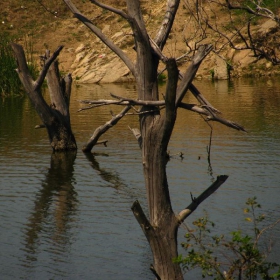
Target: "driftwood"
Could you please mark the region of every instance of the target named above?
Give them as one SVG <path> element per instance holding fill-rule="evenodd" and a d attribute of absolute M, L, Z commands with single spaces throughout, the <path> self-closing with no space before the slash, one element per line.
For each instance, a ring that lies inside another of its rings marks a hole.
<path fill-rule="evenodd" d="M 60 80 L 57 58 L 63 47 L 61 46 L 50 56 L 49 50 L 47 51 L 43 61 L 43 68 L 38 78 L 34 81 L 29 72 L 23 48 L 20 45 L 13 43 L 12 46 L 17 62 L 18 67 L 17 70 L 18 74 L 26 92 L 32 104 L 40 117 L 43 124 L 42 124 L 37 127 L 46 127 L 48 133 L 50 144 L 54 151 L 71 150 L 76 150 L 77 148 L 76 141 L 71 129 L 69 109 L 69 104 L 70 100 L 72 79 L 70 74 Z M 50 94 L 51 104 L 47 104 L 41 93 L 41 88 L 46 76 Z"/>

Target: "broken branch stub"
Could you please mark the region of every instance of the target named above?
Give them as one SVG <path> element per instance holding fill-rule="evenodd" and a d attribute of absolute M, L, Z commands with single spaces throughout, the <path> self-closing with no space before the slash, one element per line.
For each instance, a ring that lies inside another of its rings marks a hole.
<path fill-rule="evenodd" d="M 192 203 L 179 213 L 177 217 L 180 224 L 181 223 L 192 213 L 193 213 L 196 208 L 206 199 L 211 195 L 227 180 L 228 176 L 229 175 L 221 175 L 219 176 L 218 176 L 215 182 L 202 193 L 196 198 L 193 198 L 192 196 Z"/>

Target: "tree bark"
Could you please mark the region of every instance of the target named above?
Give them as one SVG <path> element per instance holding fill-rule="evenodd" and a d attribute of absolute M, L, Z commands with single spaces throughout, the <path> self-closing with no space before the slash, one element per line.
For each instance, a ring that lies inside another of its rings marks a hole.
<path fill-rule="evenodd" d="M 72 79 L 70 74 L 60 80 L 59 74 L 58 62 L 55 60 L 63 47 L 59 47 L 51 57 L 47 51 L 45 59 L 44 66 L 39 76 L 36 81 L 33 80 L 29 72 L 23 48 L 20 45 L 13 43 L 12 46 L 17 62 L 18 67 L 17 71 L 26 92 L 32 104 L 36 110 L 47 130 L 51 147 L 55 151 L 76 150 L 77 148 L 76 141 L 71 129 L 69 106 L 70 100 Z M 45 77 L 46 77 L 50 94 L 51 102 L 50 107 L 46 102 L 41 93 L 41 88 Z"/>

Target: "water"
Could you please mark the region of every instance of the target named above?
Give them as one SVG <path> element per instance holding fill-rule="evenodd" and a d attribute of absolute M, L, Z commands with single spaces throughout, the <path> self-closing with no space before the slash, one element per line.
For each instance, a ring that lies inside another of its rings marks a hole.
<path fill-rule="evenodd" d="M 116 113 L 122 109 L 116 106 L 101 107 L 76 113 L 81 106 L 77 100 L 82 99 L 110 98 L 110 92 L 119 95 L 134 97 L 135 85 L 128 85 L 93 85 L 74 87 L 71 101 L 71 117 L 73 129 L 79 148 L 77 153 L 52 155 L 45 130 L 33 129 L 40 121 L 27 98 L 14 97 L 0 100 L 0 218 L 1 222 L 0 237 L 0 274 L 2 279 L 154 279 L 149 269 L 152 258 L 148 244 L 130 209 L 133 202 L 138 199 L 145 210 L 147 209 L 139 148 L 128 127 L 137 127 L 137 116 L 127 116 L 115 127 L 102 137 L 109 140 L 108 147 L 98 146 L 93 148 L 94 155 L 86 156 L 80 150 L 91 135 L 95 128 L 110 119 L 110 110 Z M 192 228 L 192 221 L 203 214 L 203 209 L 207 210 L 211 219 L 216 223 L 216 230 L 226 233 L 235 230 L 239 227 L 249 230 L 251 224 L 243 222 L 242 209 L 248 197 L 257 196 L 264 212 L 268 214 L 266 220 L 267 225 L 280 217 L 279 195 L 280 185 L 280 130 L 279 126 L 280 84 L 278 80 L 240 80 L 232 83 L 225 81 L 214 83 L 206 81 L 196 81 L 196 85 L 216 108 L 223 112 L 224 117 L 239 123 L 247 128 L 248 134 L 232 130 L 217 123 L 213 123 L 213 134 L 211 150 L 211 166 L 207 160 L 206 147 L 209 143 L 210 127 L 195 113 L 179 110 L 178 120 L 169 147 L 172 158 L 168 165 L 168 173 L 173 209 L 178 212 L 191 203 L 190 192 L 196 197 L 210 185 L 217 175 L 226 174 L 230 176 L 224 185 L 201 205 L 185 224 Z M 280 225 L 274 228 L 270 236 L 274 242 L 274 248 L 270 258 L 276 260 L 280 258 Z M 179 230 L 179 242 L 183 241 L 184 229 Z M 191 96 L 187 96 L 184 101 L 192 103 L 196 101 Z M 182 161 L 178 155 L 181 151 L 185 155 Z"/>

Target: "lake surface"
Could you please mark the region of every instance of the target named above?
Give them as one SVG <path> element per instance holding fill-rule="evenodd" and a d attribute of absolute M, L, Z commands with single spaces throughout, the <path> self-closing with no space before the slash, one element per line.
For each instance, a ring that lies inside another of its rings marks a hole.
<path fill-rule="evenodd" d="M 138 125 L 136 116 L 127 116 L 115 127 L 110 130 L 102 139 L 109 139 L 108 147 L 100 146 L 94 147 L 92 155 L 87 156 L 82 153 L 81 149 L 97 127 L 110 119 L 110 110 L 116 113 L 122 109 L 116 106 L 103 107 L 77 112 L 82 106 L 77 100 L 84 99 L 103 99 L 110 98 L 110 92 L 132 98 L 136 92 L 133 84 L 123 85 L 91 85 L 74 87 L 71 99 L 71 116 L 73 129 L 79 148 L 77 153 L 53 155 L 48 142 L 46 131 L 33 129 L 41 121 L 25 96 L 0 99 L 0 218 L 1 222 L 0 237 L 0 279 L 7 279 L 133 279 L 138 280 L 154 278 L 149 269 L 152 259 L 148 244 L 130 209 L 133 202 L 138 199 L 146 211 L 146 199 L 139 147 L 127 126 L 134 127 Z M 245 126 L 249 133 L 239 132 L 214 122 L 211 152 L 211 166 L 208 162 L 206 148 L 209 144 L 210 128 L 199 115 L 188 111 L 179 110 L 178 119 L 169 147 L 172 157 L 168 165 L 168 174 L 173 210 L 178 212 L 191 203 L 190 191 L 196 197 L 210 185 L 218 175 L 226 174 L 230 177 L 220 189 L 205 201 L 185 223 L 188 227 L 192 227 L 192 221 L 204 215 L 204 209 L 208 212 L 210 219 L 216 223 L 216 232 L 228 233 L 241 227 L 249 231 L 252 225 L 244 221 L 243 208 L 248 197 L 256 196 L 262 207 L 261 213 L 266 213 L 266 226 L 280 218 L 280 109 L 280 79 L 229 81 L 196 81 L 195 84 L 214 106 L 222 112 L 224 117 Z M 277 261 L 280 257 L 280 224 L 273 229 L 269 236 L 275 242 L 270 259 Z M 179 230 L 179 242 L 183 241 L 184 227 Z M 194 98 L 189 94 L 184 101 L 194 103 Z M 181 151 L 185 155 L 182 160 L 178 155 Z"/>

